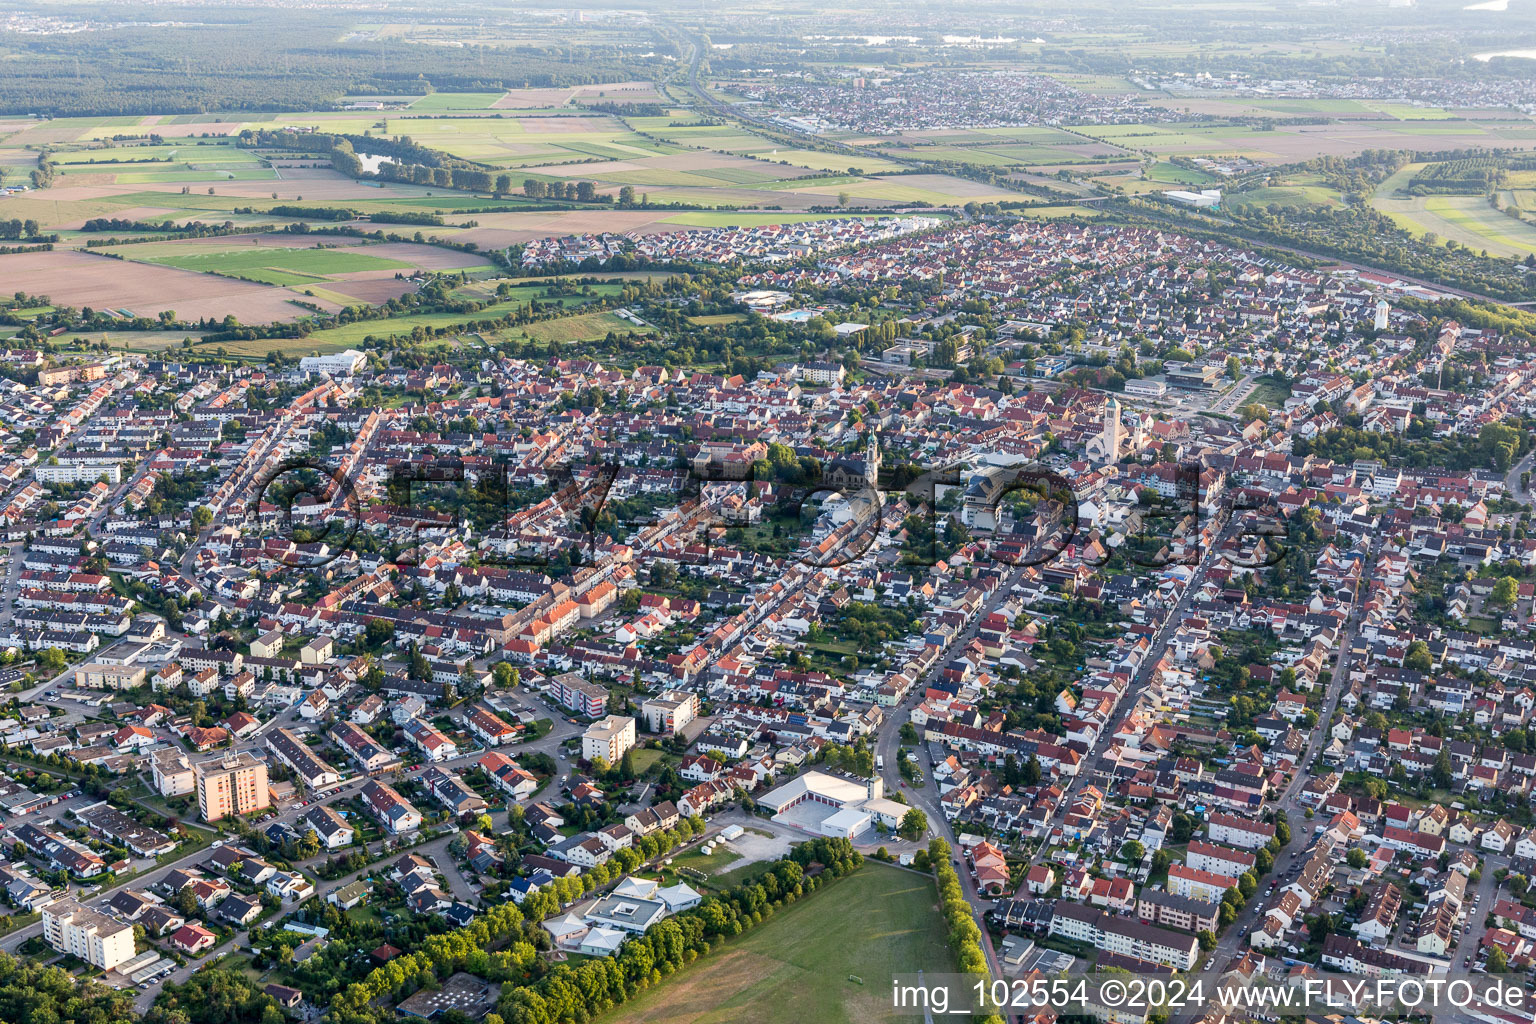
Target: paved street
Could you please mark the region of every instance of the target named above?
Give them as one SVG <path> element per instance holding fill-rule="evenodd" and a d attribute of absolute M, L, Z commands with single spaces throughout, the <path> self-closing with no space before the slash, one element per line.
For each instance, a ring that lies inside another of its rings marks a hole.
<path fill-rule="evenodd" d="M 1220 936 L 1217 947 L 1209 956 L 1218 969 L 1246 947 L 1246 938 L 1261 921 L 1261 914 L 1267 902 L 1262 892 L 1270 881 L 1288 878 L 1307 858 L 1313 838 L 1311 823 L 1305 819 L 1305 807 L 1298 798 L 1302 789 L 1311 776 L 1307 769 L 1326 743 L 1333 715 L 1347 686 L 1350 666 L 1350 648 L 1363 620 L 1364 595 L 1360 593 L 1352 603 L 1350 615 L 1339 638 L 1329 684 L 1317 723 L 1308 735 L 1307 746 L 1297 762 L 1298 767 L 1272 806 L 1284 811 L 1292 831 L 1292 841 L 1276 856 L 1271 874 L 1261 881 L 1261 890 L 1247 904 L 1237 920 Z M 1374 557 L 1377 542 L 1374 537 L 1368 550 L 1367 564 Z"/>

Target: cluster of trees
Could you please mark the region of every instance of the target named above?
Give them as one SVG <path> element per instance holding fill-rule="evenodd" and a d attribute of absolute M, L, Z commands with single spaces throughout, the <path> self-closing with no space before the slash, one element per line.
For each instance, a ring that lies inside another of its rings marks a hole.
<path fill-rule="evenodd" d="M 1334 428 L 1311 440 L 1296 439 L 1294 451 L 1299 456 L 1311 454 L 1337 462 L 1347 463 L 1356 460 L 1377 460 L 1410 468 L 1441 467 L 1457 470 L 1483 468 L 1506 471 L 1536 445 L 1536 430 L 1523 420 L 1515 418 L 1505 422 L 1485 424 L 1475 438 L 1458 435 L 1445 437 L 1423 438 L 1367 431 L 1348 426 Z"/>
<path fill-rule="evenodd" d="M 892 608 L 869 602 L 852 601 L 839 611 L 839 620 L 833 630 L 834 638 L 854 641 L 862 651 L 879 651 L 885 644 L 911 635 L 920 634 L 922 630 L 921 620 L 902 608 Z"/>
<path fill-rule="evenodd" d="M 398 1001 L 425 986 L 434 986 L 461 969 L 496 981 L 522 977 L 538 954 L 532 943 L 522 938 L 524 914 L 513 902 L 490 907 L 466 928 L 426 938 L 416 950 L 390 960 L 332 998 L 329 1017 L 337 1024 L 373 1024 L 390 1018 L 371 1004 L 381 998 Z M 508 947 L 491 953 L 490 949 L 505 943 Z"/>
<path fill-rule="evenodd" d="M 875 755 L 860 737 L 852 746 L 828 742 L 819 753 L 820 762 L 827 766 L 844 772 L 866 778 L 873 777 L 875 769 Z"/>
<path fill-rule="evenodd" d="M 167 982 L 161 994 L 144 1018 L 145 1024 L 224 1024 L 234 1021 L 264 1024 L 282 1024 L 287 1018 L 276 1000 L 265 994 L 245 973 L 213 967 L 196 972 L 183 983 Z"/>
<path fill-rule="evenodd" d="M 563 963 L 537 982 L 504 991 L 498 1006 L 498 1021 L 487 1017 L 487 1024 L 577 1024 L 621 1004 L 712 949 L 717 942 L 745 932 L 826 880 L 839 878 L 861 867 L 863 858 L 846 839 L 821 838 L 800 845 L 759 878 L 717 896 L 707 897 L 700 906 L 665 920 L 626 942 L 616 957 L 591 959 L 574 966 Z"/>
<path fill-rule="evenodd" d="M 943 913 L 948 930 L 950 948 L 954 951 L 961 971 L 985 979 L 991 979 L 985 955 L 980 947 L 981 931 L 974 918 L 971 906 L 965 898 L 958 875 L 952 862 L 949 844 L 941 838 L 933 838 L 929 843 L 927 851 L 928 859 L 932 863 Z M 994 1013 L 981 1018 L 984 1024 L 1002 1024 L 1002 1017 Z"/>
<path fill-rule="evenodd" d="M 1416 196 L 1449 194 L 1464 195 L 1481 195 L 1486 193 L 1504 178 L 1504 171 L 1499 161 L 1492 157 L 1475 157 L 1429 164 L 1413 176 L 1406 189 L 1409 194 Z"/>
<path fill-rule="evenodd" d="M 35 219 L 23 219 L 11 218 L 0 220 L 0 239 L 9 240 L 32 239 L 37 238 L 40 234 L 40 225 Z"/>
<path fill-rule="evenodd" d="M 78 980 L 61 967 L 47 967 L 0 952 L 0 1021 L 55 1022 L 59 1024 L 116 1024 L 134 1019 L 132 990 L 122 992 L 111 989 L 93 980 Z M 244 1018 L 253 1021 L 259 1018 Z"/>
<path fill-rule="evenodd" d="M 610 201 L 614 198 L 610 195 L 598 196 L 594 183 L 589 181 L 571 182 L 547 182 L 534 178 L 526 178 L 522 184 L 523 193 L 530 198 L 547 198 L 559 200 L 590 202 L 599 200 Z M 510 193 L 511 175 L 504 174 L 497 177 L 496 191 L 502 194 Z"/>

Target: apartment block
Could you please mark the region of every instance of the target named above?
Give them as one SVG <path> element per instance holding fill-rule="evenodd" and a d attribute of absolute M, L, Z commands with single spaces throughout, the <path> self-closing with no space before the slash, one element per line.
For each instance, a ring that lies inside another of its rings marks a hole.
<path fill-rule="evenodd" d="M 247 752 L 243 751 L 197 764 L 194 769 L 199 809 L 204 821 L 216 821 L 225 817 L 263 810 L 270 806 L 267 765 Z"/>
<path fill-rule="evenodd" d="M 43 908 L 42 914 L 45 940 L 57 951 L 75 956 L 106 972 L 135 957 L 135 944 L 132 925 L 118 922 L 104 915 L 86 908 L 75 900 L 65 900 Z"/>
<path fill-rule="evenodd" d="M 699 712 L 699 699 L 697 694 L 678 690 L 670 690 L 643 702 L 641 710 L 650 733 L 670 735 L 685 727 L 695 719 Z"/>
<path fill-rule="evenodd" d="M 582 738 L 583 757 L 589 761 L 601 756 L 610 764 L 616 764 L 623 754 L 635 746 L 636 738 L 636 720 L 630 717 L 609 715 L 588 727 Z"/>
<path fill-rule="evenodd" d="M 548 691 L 553 698 L 564 706 L 578 713 L 594 718 L 604 714 L 607 706 L 608 692 L 604 687 L 588 682 L 575 672 L 566 672 L 549 680 Z"/>

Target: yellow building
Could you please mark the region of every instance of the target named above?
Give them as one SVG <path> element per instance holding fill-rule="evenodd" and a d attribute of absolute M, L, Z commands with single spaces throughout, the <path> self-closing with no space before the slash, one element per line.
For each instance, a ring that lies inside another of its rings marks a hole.
<path fill-rule="evenodd" d="M 247 752 L 242 752 L 199 763 L 194 768 L 198 804 L 203 820 L 211 822 L 230 816 L 264 810 L 270 806 L 267 765 Z"/>

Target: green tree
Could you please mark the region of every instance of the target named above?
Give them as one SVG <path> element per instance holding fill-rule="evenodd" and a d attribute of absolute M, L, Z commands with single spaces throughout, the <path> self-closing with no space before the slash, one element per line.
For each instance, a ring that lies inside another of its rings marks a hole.
<path fill-rule="evenodd" d="M 1043 769 L 1037 757 L 1033 753 L 1022 768 L 1022 780 L 1026 786 L 1035 786 L 1039 784 L 1043 775 Z"/>
<path fill-rule="evenodd" d="M 915 807 L 908 810 L 903 817 L 898 828 L 898 833 L 902 838 L 913 841 L 919 839 L 927 832 L 928 822 L 925 813 L 920 809 Z"/>

